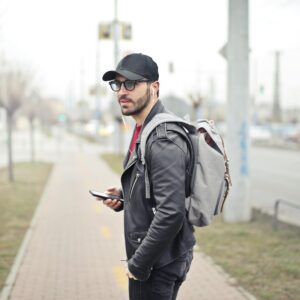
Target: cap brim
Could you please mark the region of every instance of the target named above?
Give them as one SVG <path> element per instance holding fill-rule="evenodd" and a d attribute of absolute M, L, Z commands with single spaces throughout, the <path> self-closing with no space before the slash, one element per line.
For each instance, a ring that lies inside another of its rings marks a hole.
<path fill-rule="evenodd" d="M 103 75 L 102 79 L 103 81 L 107 81 L 114 80 L 118 74 L 124 77 L 129 80 L 137 80 L 146 79 L 142 76 L 127 70 L 119 70 L 117 71 L 108 71 Z"/>

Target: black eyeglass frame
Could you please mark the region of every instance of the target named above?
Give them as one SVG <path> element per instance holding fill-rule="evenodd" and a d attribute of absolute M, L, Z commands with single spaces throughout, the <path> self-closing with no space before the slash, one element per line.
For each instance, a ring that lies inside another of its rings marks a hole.
<path fill-rule="evenodd" d="M 135 88 L 137 83 L 142 82 L 152 82 L 151 80 L 145 79 L 141 79 L 139 80 L 127 80 L 123 81 L 113 80 L 109 82 L 109 84 L 111 88 L 114 92 L 119 92 L 121 90 L 122 86 L 123 85 L 126 90 L 129 91 L 133 91 Z M 132 89 L 127 86 L 127 83 L 133 83 Z M 115 86 L 118 88 L 114 89 L 113 87 L 113 84 L 119 84 L 119 87 Z"/>

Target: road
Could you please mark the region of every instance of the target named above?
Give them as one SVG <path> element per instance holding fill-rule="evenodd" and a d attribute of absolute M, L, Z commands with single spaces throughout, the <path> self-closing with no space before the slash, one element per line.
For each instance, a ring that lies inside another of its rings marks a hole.
<path fill-rule="evenodd" d="M 300 174 L 299 170 L 300 166 L 300 151 L 268 148 L 252 148 L 250 159 L 251 185 L 251 191 L 250 195 L 253 206 L 257 207 L 270 212 L 274 210 L 274 204 L 277 199 L 283 199 L 300 205 Z M 300 210 L 296 210 L 285 206 L 280 207 L 280 216 L 288 221 L 299 223 L 300 217 Z M 288 215 L 288 218 L 284 217 Z"/>
<path fill-rule="evenodd" d="M 278 199 L 282 199 L 296 203 L 300 205 L 300 174 L 299 170 L 300 164 L 300 151 L 296 151 L 280 149 L 256 147 L 251 149 L 250 161 L 251 187 L 250 195 L 253 206 L 272 213 L 274 209 L 274 202 Z M 61 153 L 70 152 L 83 151 L 86 155 L 90 152 L 99 152 L 106 149 L 103 145 L 89 144 L 56 128 L 53 132 L 51 136 L 44 136 L 41 132 L 37 132 L 36 137 L 36 146 L 37 160 L 55 161 L 59 157 Z M 29 136 L 28 132 L 16 132 L 14 135 L 14 155 L 15 161 L 26 161 L 30 160 L 30 149 Z M 300 218 L 300 211 L 290 208 L 282 206 L 280 209 L 280 215 L 284 218 L 293 222 L 299 222 Z M 7 162 L 7 158 L 4 135 L 0 133 L 0 166 L 4 166 Z M 116 148 L 116 142 L 111 139 L 111 145 L 105 145 L 111 149 Z"/>

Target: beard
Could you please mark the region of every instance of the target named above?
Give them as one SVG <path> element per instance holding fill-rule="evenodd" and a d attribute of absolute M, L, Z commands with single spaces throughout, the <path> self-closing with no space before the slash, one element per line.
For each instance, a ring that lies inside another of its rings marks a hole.
<path fill-rule="evenodd" d="M 135 101 L 134 102 L 131 98 L 125 97 L 124 98 L 129 100 L 131 102 L 129 103 L 132 107 L 133 108 L 129 108 L 125 106 L 121 106 L 121 110 L 123 115 L 128 116 L 132 116 L 137 115 L 143 111 L 149 104 L 151 99 L 150 91 L 150 87 L 148 85 L 145 95 L 139 98 Z M 123 98 L 121 97 L 118 99 L 120 100 Z"/>

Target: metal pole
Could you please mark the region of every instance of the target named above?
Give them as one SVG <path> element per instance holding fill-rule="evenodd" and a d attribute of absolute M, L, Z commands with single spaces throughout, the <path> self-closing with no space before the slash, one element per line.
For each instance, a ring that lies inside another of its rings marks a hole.
<path fill-rule="evenodd" d="M 96 110 L 95 108 L 96 116 L 96 121 L 97 123 L 96 128 L 97 136 L 98 136 L 100 125 L 100 116 L 101 112 L 100 101 L 100 65 L 99 67 L 100 61 L 100 55 L 99 50 L 100 52 L 99 39 L 99 32 L 100 28 L 98 27 L 100 26 L 99 24 L 97 29 L 96 48 L 96 73 L 95 92 L 95 102 Z"/>
<path fill-rule="evenodd" d="M 118 12 L 118 0 L 115 0 L 114 3 L 114 61 L 115 67 L 116 67 L 119 61 L 119 31 Z M 123 151 L 123 140 L 124 140 L 122 128 L 122 121 L 120 116 L 120 120 L 118 122 L 119 133 L 118 137 L 119 149 L 119 154 L 122 155 Z"/>
<path fill-rule="evenodd" d="M 114 59 L 115 67 L 117 66 L 119 59 L 119 32 L 118 15 L 118 1 L 116 0 L 114 2 Z"/>
<path fill-rule="evenodd" d="M 273 119 L 275 122 L 279 122 L 281 121 L 281 117 L 280 98 L 280 59 L 281 53 L 278 51 L 276 51 L 275 54 L 275 65 L 274 84 L 274 93 L 273 112 Z"/>
<path fill-rule="evenodd" d="M 9 112 L 7 111 L 7 133 L 7 137 L 8 155 L 8 178 L 10 182 L 14 181 L 14 177 L 13 160 L 12 137 L 13 115 Z"/>
<path fill-rule="evenodd" d="M 280 200 L 276 200 L 274 207 L 273 225 L 273 229 L 276 230 L 277 230 L 278 226 L 278 216 L 279 206 Z"/>
<path fill-rule="evenodd" d="M 226 138 L 233 186 L 229 194 L 229 198 L 224 208 L 224 219 L 229 222 L 248 221 L 251 219 L 251 209 L 249 195 L 250 182 L 249 181 L 249 134 L 250 116 L 249 81 L 249 48 L 248 25 L 248 0 L 229 0 L 229 20 L 227 54 L 228 66 L 228 91 L 227 116 L 227 133 Z"/>
<path fill-rule="evenodd" d="M 80 101 L 84 101 L 85 100 L 84 91 L 84 60 L 82 56 L 80 66 L 80 99 L 81 97 Z"/>

